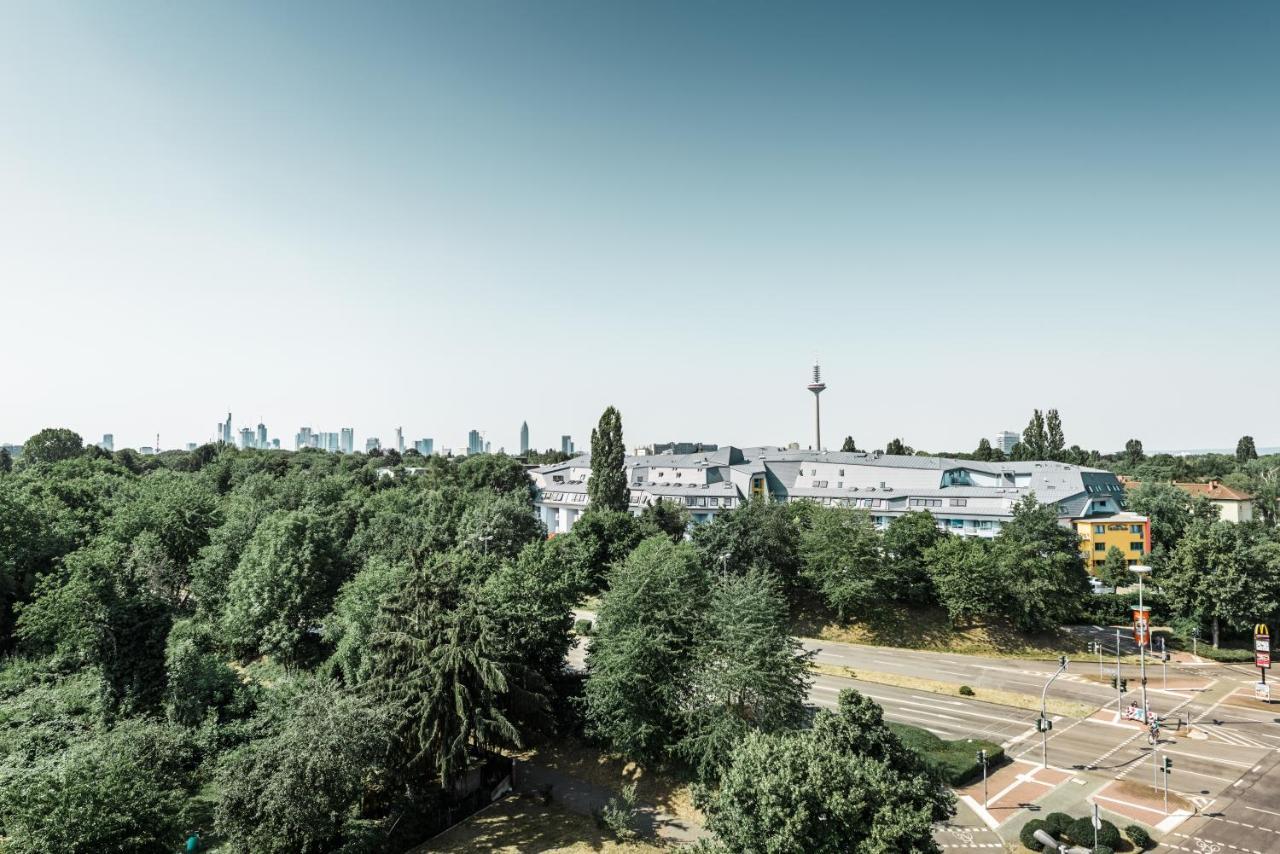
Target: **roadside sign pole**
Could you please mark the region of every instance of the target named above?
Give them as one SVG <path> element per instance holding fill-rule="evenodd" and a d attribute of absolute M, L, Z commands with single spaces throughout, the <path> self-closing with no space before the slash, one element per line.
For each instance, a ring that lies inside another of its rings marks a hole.
<path fill-rule="evenodd" d="M 986 751 L 984 749 L 977 751 L 977 760 L 981 763 L 983 774 L 984 797 L 983 804 L 984 810 L 988 807 L 989 800 L 988 791 L 988 756 Z"/>
<path fill-rule="evenodd" d="M 1098 849 L 1098 832 L 1101 826 L 1100 806 L 1095 802 L 1093 805 L 1093 811 L 1091 821 L 1094 831 L 1094 849 Z"/>
<path fill-rule="evenodd" d="M 1199 628 L 1193 628 L 1191 634 L 1193 645 L 1193 656 L 1198 657 L 1198 642 Z"/>
<path fill-rule="evenodd" d="M 1098 656 L 1099 676 L 1103 677 L 1103 645 L 1100 641 L 1095 643 L 1096 649 Z"/>
<path fill-rule="evenodd" d="M 1041 717 L 1038 723 L 1042 736 L 1042 765 L 1047 768 L 1047 734 L 1051 724 L 1047 716 L 1046 706 L 1047 702 L 1047 691 L 1057 677 L 1067 669 L 1068 663 L 1067 656 L 1059 656 L 1059 668 L 1046 684 L 1042 694 Z"/>

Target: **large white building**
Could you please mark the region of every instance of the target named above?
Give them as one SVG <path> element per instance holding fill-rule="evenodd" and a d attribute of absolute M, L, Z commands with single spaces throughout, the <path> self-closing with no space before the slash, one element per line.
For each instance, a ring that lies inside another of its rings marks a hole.
<path fill-rule="evenodd" d="M 1055 504 L 1063 521 L 1096 513 L 1112 513 L 1122 509 L 1124 489 L 1117 477 L 1110 472 L 1051 461 L 994 463 L 921 456 L 892 456 L 879 453 L 822 452 L 771 447 L 740 448 L 727 445 L 714 452 L 626 457 L 631 512 L 638 513 L 659 499 L 675 500 L 687 508 L 696 525 L 757 496 L 777 501 L 811 500 L 826 505 L 864 508 L 881 528 L 893 517 L 913 510 L 929 510 L 945 530 L 971 536 L 994 536 L 1011 515 L 1014 503 L 1032 491 L 1041 503 Z M 561 463 L 542 466 L 531 471 L 538 492 L 537 511 L 550 532 L 568 532 L 586 507 L 591 456 L 583 455 Z"/>

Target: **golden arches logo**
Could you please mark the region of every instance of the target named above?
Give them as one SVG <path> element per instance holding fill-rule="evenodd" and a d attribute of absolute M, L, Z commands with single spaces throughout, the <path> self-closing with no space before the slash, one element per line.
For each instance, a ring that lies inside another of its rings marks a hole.
<path fill-rule="evenodd" d="M 1254 632 L 1256 636 L 1269 636 L 1269 632 L 1267 624 L 1256 624 Z"/>

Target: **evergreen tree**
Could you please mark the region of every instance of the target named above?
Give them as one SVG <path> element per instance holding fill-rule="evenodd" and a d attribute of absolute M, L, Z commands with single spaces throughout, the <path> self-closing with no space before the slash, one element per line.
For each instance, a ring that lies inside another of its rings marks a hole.
<path fill-rule="evenodd" d="M 12 471 L 13 463 L 12 456 L 7 448 L 0 448 L 0 474 L 6 474 Z"/>
<path fill-rule="evenodd" d="M 1235 454 L 1237 462 L 1243 464 L 1258 458 L 1254 440 L 1252 436 L 1245 435 L 1240 438 L 1237 444 Z"/>
<path fill-rule="evenodd" d="M 1060 461 L 1065 460 L 1065 440 L 1061 420 L 1057 409 L 1049 409 L 1046 418 L 1046 457 L 1051 460 Z"/>
<path fill-rule="evenodd" d="M 900 438 L 894 438 L 886 445 L 885 452 L 886 455 L 901 455 L 906 456 L 913 455 L 914 451 L 911 447 L 906 445 Z"/>
<path fill-rule="evenodd" d="M 843 452 L 857 452 L 858 450 L 855 442 L 852 436 L 846 436 L 842 445 L 841 450 Z"/>
<path fill-rule="evenodd" d="M 1023 431 L 1022 440 L 1025 455 L 1022 459 L 1031 460 L 1043 460 L 1047 458 L 1048 444 L 1043 413 L 1039 409 L 1035 409 L 1027 428 Z"/>
<path fill-rule="evenodd" d="M 1133 580 L 1133 576 L 1129 570 L 1127 561 L 1124 554 L 1119 548 L 1112 546 L 1107 552 L 1105 560 L 1102 566 L 1096 568 L 1096 573 L 1099 579 L 1113 588 L 1113 592 L 1118 592 L 1118 586 L 1129 584 Z"/>
<path fill-rule="evenodd" d="M 993 458 L 993 449 L 987 438 L 981 438 L 977 448 L 973 454 L 973 459 L 979 461 L 991 461 Z"/>
<path fill-rule="evenodd" d="M 620 412 L 611 406 L 605 410 L 591 436 L 591 475 L 588 484 L 589 503 L 592 508 L 624 512 L 628 510 L 629 496 Z"/>
<path fill-rule="evenodd" d="M 1131 438 L 1125 444 L 1125 449 L 1124 456 L 1126 461 L 1134 466 L 1145 459 L 1142 442 L 1135 438 Z"/>

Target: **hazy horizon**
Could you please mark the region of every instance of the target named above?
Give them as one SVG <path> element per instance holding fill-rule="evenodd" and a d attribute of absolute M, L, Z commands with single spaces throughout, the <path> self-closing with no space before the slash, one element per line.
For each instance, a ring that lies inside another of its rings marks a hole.
<path fill-rule="evenodd" d="M 1110 453 L 1135 436 L 1149 449 L 1231 447 L 1246 433 L 1261 447 L 1280 445 L 1280 399 L 1265 372 L 1279 363 L 1280 140 L 1277 4 L 937 4 L 247 3 L 0 3 L 0 111 L 0 298 L 5 386 L 0 442 L 21 442 L 44 426 L 70 426 L 91 442 L 113 432 L 118 447 L 207 441 L 230 404 L 236 429 L 263 420 L 287 448 L 300 426 L 392 440 L 394 427 L 457 450 L 472 427 L 512 451 L 526 419 L 535 448 L 556 447 L 567 432 L 582 450 L 604 406 L 621 409 L 627 446 L 674 440 L 812 444 L 812 400 L 805 387 L 815 354 L 824 365 L 823 438 L 833 448 L 848 434 L 867 449 L 897 437 L 919 449 L 965 451 L 1001 429 L 1022 430 L 1034 409 L 1059 408 L 1069 443 Z"/>

